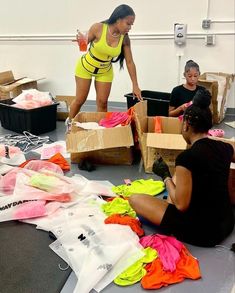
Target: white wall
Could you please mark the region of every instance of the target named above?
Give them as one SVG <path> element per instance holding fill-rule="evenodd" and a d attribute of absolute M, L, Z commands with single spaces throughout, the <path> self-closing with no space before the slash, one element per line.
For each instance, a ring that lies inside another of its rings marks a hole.
<path fill-rule="evenodd" d="M 141 89 L 170 92 L 175 85 L 183 82 L 183 70 L 186 60 L 191 59 L 200 64 L 201 72 L 209 71 L 235 73 L 235 62 L 234 53 L 235 49 L 234 20 L 234 0 L 202 0 L 196 1 L 180 0 L 176 1 L 166 0 L 155 0 L 137 1 L 124 1 L 134 8 L 136 15 L 136 20 L 130 35 L 131 39 L 133 55 L 137 68 L 139 82 Z M 45 80 L 39 82 L 39 89 L 49 91 L 54 95 L 75 95 L 74 69 L 76 61 L 80 53 L 76 44 L 70 41 L 75 37 L 77 28 L 86 29 L 92 24 L 108 18 L 114 8 L 123 2 L 115 0 L 102 0 L 98 1 L 92 0 L 86 2 L 78 0 L 43 0 L 39 1 L 25 0 L 9 0 L 1 2 L 0 19 L 0 72 L 12 69 L 16 77 L 26 76 L 36 78 L 45 77 Z M 118 66 L 115 64 L 115 75 L 110 100 L 115 101 L 125 101 L 123 95 L 131 91 L 131 84 L 126 69 L 120 72 Z M 173 35 L 174 23 L 186 23 L 188 27 L 188 37 L 186 46 L 179 48 L 174 44 Z M 216 46 L 206 46 L 204 38 L 207 33 L 216 35 Z M 202 29 L 202 21 L 205 17 L 213 21 L 209 30 Z M 228 107 L 235 108 L 234 96 L 234 90 L 229 98 Z M 88 99 L 96 99 L 93 86 Z"/>

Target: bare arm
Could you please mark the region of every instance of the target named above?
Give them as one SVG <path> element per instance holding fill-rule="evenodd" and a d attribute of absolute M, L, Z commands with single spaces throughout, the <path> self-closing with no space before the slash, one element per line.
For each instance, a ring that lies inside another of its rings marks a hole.
<path fill-rule="evenodd" d="M 172 106 L 169 106 L 169 116 L 172 117 L 177 117 L 181 115 L 181 113 L 185 111 L 187 103 L 186 104 L 182 104 L 182 105 L 176 108 Z"/>
<path fill-rule="evenodd" d="M 132 83 L 133 87 L 133 94 L 140 100 L 142 99 L 141 92 L 141 91 L 138 84 L 137 77 L 136 68 L 135 64 L 133 60 L 130 43 L 130 39 L 129 39 L 128 35 L 125 35 L 123 43 L 124 55 L 127 67 Z"/>
<path fill-rule="evenodd" d="M 92 42 L 93 41 L 98 41 L 100 39 L 102 31 L 102 23 L 96 23 L 94 24 L 89 28 L 88 33 L 88 43 Z M 82 34 L 78 29 L 77 39 L 78 39 L 80 34 Z"/>
<path fill-rule="evenodd" d="M 191 200 L 192 186 L 192 179 L 191 172 L 187 169 L 181 166 L 177 166 L 176 169 L 176 184 L 171 180 L 166 180 L 166 186 L 169 193 L 170 198 L 172 202 L 176 207 L 178 210 L 183 211 L 187 210 L 189 206 Z"/>

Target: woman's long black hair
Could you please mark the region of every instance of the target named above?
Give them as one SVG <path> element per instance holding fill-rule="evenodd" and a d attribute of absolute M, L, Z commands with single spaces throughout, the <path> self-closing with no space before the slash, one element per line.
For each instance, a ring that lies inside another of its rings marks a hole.
<path fill-rule="evenodd" d="M 103 21 L 103 23 L 112 24 L 116 23 L 118 19 L 123 19 L 128 16 L 135 16 L 135 14 L 132 8 L 129 6 L 125 4 L 122 4 L 115 8 L 108 20 Z M 119 61 L 120 67 L 120 69 L 123 69 L 124 53 L 123 47 L 122 45 L 120 55 L 114 60 L 112 60 L 112 62 L 116 62 Z"/>

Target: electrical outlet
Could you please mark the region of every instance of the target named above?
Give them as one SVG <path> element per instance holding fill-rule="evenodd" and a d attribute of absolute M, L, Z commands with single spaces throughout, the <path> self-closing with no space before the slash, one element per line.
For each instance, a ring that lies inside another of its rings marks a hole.
<path fill-rule="evenodd" d="M 202 22 L 202 28 L 205 29 L 209 29 L 211 25 L 211 20 L 209 19 L 204 19 Z"/>
<path fill-rule="evenodd" d="M 205 36 L 205 43 L 207 46 L 211 46 L 215 45 L 215 35 L 211 34 L 209 34 Z"/>

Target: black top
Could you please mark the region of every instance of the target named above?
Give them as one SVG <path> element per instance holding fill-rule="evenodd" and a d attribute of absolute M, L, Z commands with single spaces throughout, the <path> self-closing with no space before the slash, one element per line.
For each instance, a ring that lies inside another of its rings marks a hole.
<path fill-rule="evenodd" d="M 195 90 L 191 91 L 193 90 L 186 89 L 183 85 L 179 85 L 174 88 L 173 89 L 171 93 L 170 104 L 170 106 L 177 108 L 183 104 L 192 101 L 193 98 L 196 93 L 199 89 L 205 89 L 202 87 L 197 85 Z"/>
<path fill-rule="evenodd" d="M 231 145 L 223 142 L 207 138 L 203 138 L 195 142 L 190 149 L 188 149 L 179 154 L 176 160 L 176 166 L 182 166 L 191 171 L 193 183 L 191 201 L 188 209 L 185 211 L 184 216 L 190 226 L 192 226 L 192 230 L 197 227 L 205 231 L 210 231 L 211 235 L 223 239 L 225 235 L 229 233 L 234 224 L 232 206 L 230 202 L 228 187 L 228 181 L 230 166 L 233 154 L 233 149 Z"/>

